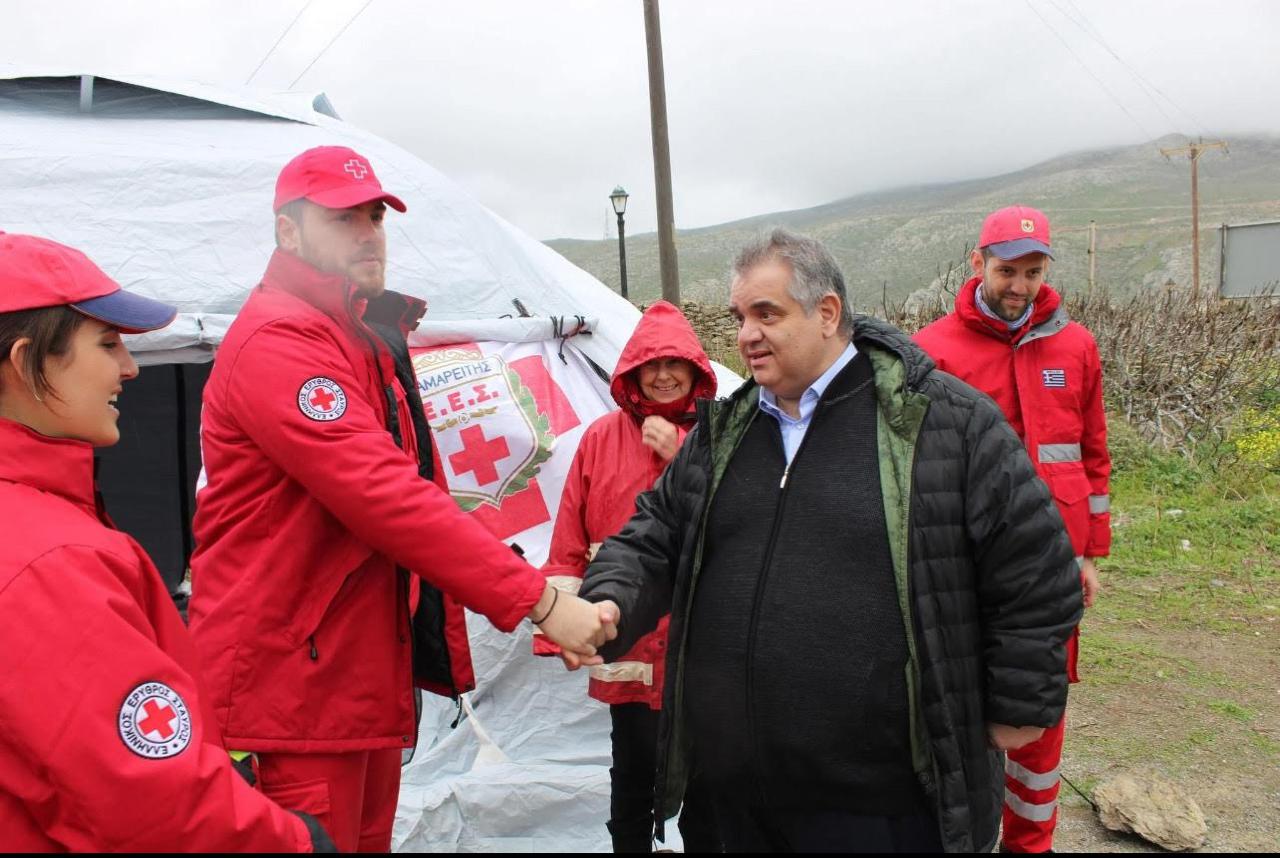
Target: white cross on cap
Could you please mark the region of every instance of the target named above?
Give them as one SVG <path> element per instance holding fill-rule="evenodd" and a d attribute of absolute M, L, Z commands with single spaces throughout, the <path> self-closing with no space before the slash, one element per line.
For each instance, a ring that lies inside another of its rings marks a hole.
<path fill-rule="evenodd" d="M 358 180 L 362 180 L 369 171 L 367 166 L 357 159 L 352 158 L 344 166 L 344 170 L 352 175 Z"/>

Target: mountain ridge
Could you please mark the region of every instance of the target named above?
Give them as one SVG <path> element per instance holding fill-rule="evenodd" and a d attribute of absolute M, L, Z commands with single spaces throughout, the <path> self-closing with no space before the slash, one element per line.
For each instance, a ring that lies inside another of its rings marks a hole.
<path fill-rule="evenodd" d="M 1191 282 L 1190 181 L 1186 158 L 1163 159 L 1158 148 L 1184 144 L 1181 136 L 1169 136 L 1143 144 L 1067 153 L 1005 174 L 868 192 L 801 209 L 755 215 L 720 224 L 676 231 L 683 298 L 719 302 L 727 296 L 729 263 L 740 247 L 768 226 L 783 226 L 824 240 L 842 265 L 854 305 L 866 309 L 887 297 L 897 301 L 930 284 L 940 270 L 962 261 L 976 237 L 986 212 L 1018 202 L 1046 210 L 1053 226 L 1055 257 L 1050 278 L 1060 289 L 1083 289 L 1087 286 L 1089 220 L 1097 221 L 1097 285 L 1120 295 L 1167 282 Z M 1231 139 L 1229 154 L 1210 152 L 1200 159 L 1201 284 L 1203 289 L 1215 289 L 1219 278 L 1219 224 L 1280 219 L 1280 137 L 1256 135 Z M 629 295 L 638 304 L 660 296 L 656 232 L 626 237 Z M 545 243 L 616 290 L 618 281 L 617 240 L 556 239 Z"/>

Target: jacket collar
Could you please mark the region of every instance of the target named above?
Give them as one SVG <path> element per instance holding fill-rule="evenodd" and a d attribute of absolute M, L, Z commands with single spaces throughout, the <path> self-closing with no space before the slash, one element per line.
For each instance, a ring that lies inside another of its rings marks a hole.
<path fill-rule="evenodd" d="M 976 292 L 982 281 L 980 277 L 971 277 L 957 293 L 954 307 L 957 317 L 966 327 L 1011 343 L 1016 343 L 1034 329 L 1052 318 L 1061 305 L 1061 295 L 1047 283 L 1042 284 L 1034 302 L 1032 314 L 1027 323 L 1014 331 L 1009 331 L 1005 325 L 984 315 L 976 306 Z"/>
<path fill-rule="evenodd" d="M 69 439 L 50 438 L 14 421 L 0 418 L 0 479 L 29 486 L 41 491 L 59 496 L 90 510 L 96 510 L 93 479 L 93 447 L 86 442 Z"/>
<path fill-rule="evenodd" d="M 356 287 L 344 277 L 323 273 L 301 258 L 277 248 L 273 253 L 262 279 L 262 285 L 267 288 L 276 289 L 295 296 L 315 307 L 336 320 L 362 319 L 367 301 L 356 297 Z"/>

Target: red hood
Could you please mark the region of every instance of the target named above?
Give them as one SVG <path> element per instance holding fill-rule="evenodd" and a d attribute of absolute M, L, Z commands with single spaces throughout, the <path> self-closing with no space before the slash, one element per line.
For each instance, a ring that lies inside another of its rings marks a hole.
<path fill-rule="evenodd" d="M 690 361 L 695 367 L 695 379 L 689 396 L 680 411 L 690 411 L 695 398 L 713 398 L 716 391 L 716 380 L 709 361 L 690 323 L 673 304 L 660 300 L 648 308 L 622 352 L 612 378 L 610 390 L 619 407 L 638 417 L 643 417 L 641 402 L 647 402 L 640 390 L 634 371 L 650 359 L 675 357 Z"/>
<path fill-rule="evenodd" d="M 1018 341 L 1031 329 L 1047 320 L 1057 309 L 1061 302 L 1061 295 L 1047 283 L 1042 284 L 1034 302 L 1032 315 L 1028 323 L 1015 331 L 1010 332 L 1004 324 L 987 316 L 977 307 L 975 293 L 982 280 L 978 276 L 969 279 L 957 293 L 954 308 L 959 319 L 970 328 L 1014 342 Z"/>

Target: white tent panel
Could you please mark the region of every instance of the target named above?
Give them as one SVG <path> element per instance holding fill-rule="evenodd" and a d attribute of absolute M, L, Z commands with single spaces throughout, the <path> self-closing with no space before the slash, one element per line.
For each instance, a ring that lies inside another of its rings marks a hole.
<path fill-rule="evenodd" d="M 80 248 L 126 287 L 177 305 L 181 315 L 168 329 L 129 340 L 142 364 L 209 361 L 252 286 L 258 282 L 274 244 L 271 205 L 276 174 L 288 159 L 314 145 L 347 145 L 367 156 L 385 187 L 407 202 L 408 213 L 388 215 L 388 286 L 428 300 L 429 313 L 410 343 L 420 348 L 465 341 L 483 346 L 486 354 L 541 355 L 540 365 L 573 400 L 580 424 L 553 437 L 553 454 L 537 471 L 538 490 L 552 517 L 577 440 L 590 421 L 613 405 L 583 356 L 610 372 L 640 316 L 636 309 L 582 270 L 499 218 L 427 164 L 399 147 L 341 121 L 323 95 L 223 90 L 200 83 L 125 75 L 94 78 L 91 109 L 81 112 L 81 69 L 31 69 L 0 65 L 0 230 L 38 234 Z M 469 620 L 479 687 L 464 703 L 464 719 L 450 728 L 459 711 L 439 697 L 426 699 L 416 759 L 407 769 L 395 826 L 395 844 L 402 850 L 477 851 L 583 851 L 609 848 L 604 823 L 608 813 L 609 718 L 606 709 L 585 697 L 586 673 L 567 674 L 557 661 L 531 657 L 528 629 L 504 636 L 473 615 Z M 547 518 L 513 535 L 535 564 L 544 560 L 553 522 Z M 717 366 L 722 396 L 741 381 Z"/>

